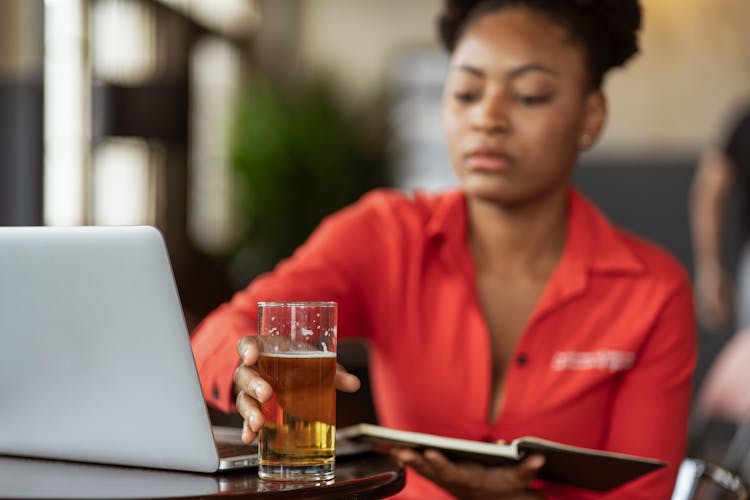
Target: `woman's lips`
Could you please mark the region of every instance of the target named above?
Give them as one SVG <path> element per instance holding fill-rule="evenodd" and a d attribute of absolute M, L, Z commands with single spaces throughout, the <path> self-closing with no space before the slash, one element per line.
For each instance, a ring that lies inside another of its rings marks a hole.
<path fill-rule="evenodd" d="M 481 172 L 501 172 L 510 169 L 513 163 L 510 157 L 500 153 L 484 152 L 475 152 L 466 156 L 465 163 L 469 170 Z"/>

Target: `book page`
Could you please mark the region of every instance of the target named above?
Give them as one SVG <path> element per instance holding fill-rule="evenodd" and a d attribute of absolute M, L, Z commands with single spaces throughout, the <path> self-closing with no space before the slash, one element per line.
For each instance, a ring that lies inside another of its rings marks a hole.
<path fill-rule="evenodd" d="M 393 447 L 398 446 L 414 448 L 434 448 L 452 455 L 448 452 L 461 452 L 470 458 L 474 454 L 502 458 L 504 463 L 509 459 L 515 461 L 520 457 L 515 443 L 505 445 L 446 437 L 429 434 L 398 430 L 367 424 L 361 424 L 342 431 L 343 436 L 352 439 L 360 438 L 389 444 Z M 478 457 L 473 457 L 475 461 Z"/>

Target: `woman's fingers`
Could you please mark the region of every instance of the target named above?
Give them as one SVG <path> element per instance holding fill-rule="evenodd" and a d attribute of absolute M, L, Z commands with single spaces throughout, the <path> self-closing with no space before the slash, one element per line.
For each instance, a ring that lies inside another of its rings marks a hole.
<path fill-rule="evenodd" d="M 236 348 L 243 364 L 249 366 L 255 365 L 257 361 L 259 353 L 258 342 L 256 336 L 245 336 L 237 343 Z"/>
<path fill-rule="evenodd" d="M 241 365 L 235 370 L 234 379 L 234 383 L 236 394 L 244 393 L 250 397 L 256 399 L 258 402 L 263 403 L 269 400 L 273 392 L 270 384 L 261 377 L 254 369 L 245 365 Z"/>
<path fill-rule="evenodd" d="M 237 350 L 243 362 L 236 368 L 233 378 L 235 393 L 239 394 L 243 392 L 262 403 L 267 401 L 272 396 L 272 388 L 258 373 L 253 367 L 256 365 L 259 351 L 256 337 L 251 336 L 246 336 L 237 343 Z"/>
<path fill-rule="evenodd" d="M 469 484 L 482 479 L 477 472 L 476 467 L 461 467 L 450 461 L 441 454 L 435 450 L 429 449 L 424 452 L 424 457 L 430 468 L 434 473 L 436 477 L 449 484 L 454 483 Z"/>
<path fill-rule="evenodd" d="M 422 454 L 412 449 L 406 448 L 393 448 L 391 451 L 391 455 L 399 465 L 412 467 L 414 469 L 422 475 L 430 479 L 434 478 L 434 472 L 425 458 Z"/>
<path fill-rule="evenodd" d="M 259 354 L 258 342 L 256 336 L 246 336 L 239 341 L 236 347 L 242 363 L 235 373 L 235 387 L 237 392 L 247 390 L 250 395 L 254 397 L 257 396 L 261 397 L 267 393 L 269 398 L 271 392 L 269 385 L 267 392 L 264 387 L 252 387 L 248 384 L 259 384 L 256 379 L 257 373 L 253 371 L 254 376 L 249 373 L 242 370 L 243 366 L 246 367 L 254 366 L 257 362 Z M 349 373 L 341 365 L 337 365 L 337 370 L 335 376 L 334 383 L 336 388 L 345 392 L 356 392 L 361 387 L 361 383 L 358 377 Z M 258 400 L 264 402 L 267 398 Z"/>
<path fill-rule="evenodd" d="M 237 411 L 243 418 L 242 441 L 248 444 L 254 440 L 259 430 L 265 424 L 260 405 L 270 399 L 273 391 L 269 383 L 263 379 L 253 367 L 257 364 L 258 352 L 257 338 L 251 337 L 245 337 L 237 343 L 237 349 L 242 361 L 235 371 L 233 379 L 235 392 L 237 393 L 236 402 Z"/>
<path fill-rule="evenodd" d="M 524 460 L 516 466 L 486 468 L 484 477 L 485 487 L 494 491 L 501 491 L 516 492 L 526 490 L 535 478 L 539 470 L 544 464 L 544 456 L 540 455 L 532 455 Z"/>
<path fill-rule="evenodd" d="M 340 391 L 352 393 L 360 389 L 361 383 L 359 378 L 354 375 L 348 373 L 344 367 L 337 363 L 337 368 L 334 380 L 334 386 Z"/>
<path fill-rule="evenodd" d="M 500 495 L 519 494 L 526 492 L 531 483 L 544 463 L 544 457 L 540 455 L 534 455 L 525 459 L 516 466 L 494 467 L 487 467 L 474 463 L 456 463 L 449 460 L 443 455 L 437 451 L 428 449 L 423 454 L 414 450 L 401 448 L 392 450 L 392 455 L 399 464 L 411 467 L 424 476 L 455 495 L 464 498 L 482 498 Z"/>
<path fill-rule="evenodd" d="M 242 390 L 236 398 L 236 405 L 238 412 L 243 418 L 242 441 L 248 444 L 254 440 L 258 432 L 265 422 L 257 400 L 251 397 Z"/>
<path fill-rule="evenodd" d="M 237 394 L 236 405 L 238 412 L 243 418 L 243 425 L 242 438 L 244 442 L 249 443 L 256 437 L 258 432 L 263 425 L 264 421 L 260 407 L 260 403 L 265 403 L 271 398 L 273 391 L 269 383 L 262 378 L 254 368 L 257 362 L 259 353 L 257 338 L 252 336 L 248 336 L 241 339 L 236 346 L 241 362 L 235 371 L 233 379 L 235 393 Z M 361 385 L 359 378 L 349 373 L 338 364 L 334 382 L 337 389 L 347 392 L 356 392 Z"/>
<path fill-rule="evenodd" d="M 524 459 L 516 468 L 518 480 L 523 484 L 527 485 L 536 478 L 539 471 L 545 463 L 545 457 L 539 454 L 535 454 Z"/>

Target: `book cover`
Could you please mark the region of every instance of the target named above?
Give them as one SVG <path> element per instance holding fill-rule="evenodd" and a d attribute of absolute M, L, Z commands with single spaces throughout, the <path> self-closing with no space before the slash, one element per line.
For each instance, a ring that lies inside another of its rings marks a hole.
<path fill-rule="evenodd" d="M 607 491 L 667 465 L 666 462 L 649 458 L 572 446 L 534 437 L 523 437 L 506 444 L 499 444 L 452 438 L 429 434 L 398 430 L 370 424 L 361 424 L 339 430 L 338 435 L 354 441 L 366 441 L 372 443 L 376 450 L 386 451 L 393 447 L 407 447 L 421 450 L 431 448 L 438 450 L 451 460 L 478 462 L 488 466 L 498 466 L 518 463 L 526 456 L 538 453 L 545 456 L 545 463 L 538 475 L 538 479 L 599 491 Z"/>

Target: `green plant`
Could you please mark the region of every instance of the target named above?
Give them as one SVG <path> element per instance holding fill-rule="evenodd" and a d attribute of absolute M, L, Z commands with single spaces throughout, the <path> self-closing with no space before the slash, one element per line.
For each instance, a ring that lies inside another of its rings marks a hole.
<path fill-rule="evenodd" d="M 325 216 L 352 202 L 369 189 L 389 183 L 385 161 L 383 134 L 378 129 L 382 119 L 374 111 L 367 120 L 357 120 L 343 112 L 336 100 L 331 86 L 319 81 L 305 88 L 292 90 L 257 78 L 239 101 L 233 129 L 232 156 L 238 179 L 242 213 L 247 225 L 239 257 L 242 280 L 269 269 L 279 260 L 289 255 L 309 234 Z"/>

